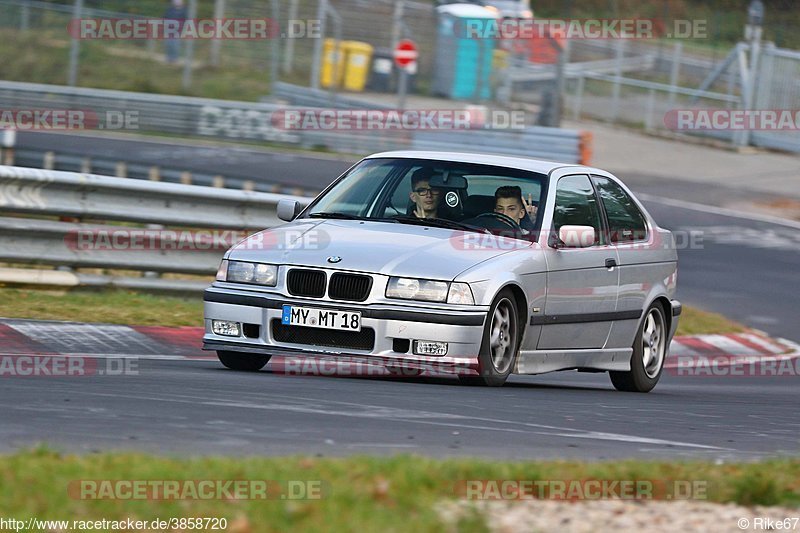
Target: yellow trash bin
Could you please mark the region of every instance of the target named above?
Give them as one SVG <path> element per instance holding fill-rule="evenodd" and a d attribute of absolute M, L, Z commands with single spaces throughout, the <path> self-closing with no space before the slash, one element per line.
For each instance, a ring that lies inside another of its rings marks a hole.
<path fill-rule="evenodd" d="M 330 87 L 333 85 L 340 85 L 342 77 L 344 62 L 342 42 L 338 42 L 338 47 L 336 39 L 324 39 L 323 46 L 322 62 L 320 76 L 320 82 L 323 87 Z"/>
<path fill-rule="evenodd" d="M 346 90 L 359 92 L 364 90 L 368 79 L 373 51 L 373 47 L 367 43 L 356 41 L 343 41 L 342 46 L 344 53 L 344 89 Z"/>
<path fill-rule="evenodd" d="M 367 81 L 370 69 L 373 47 L 367 43 L 356 41 L 341 41 L 337 43 L 335 39 L 325 39 L 323 43 L 323 56 L 320 77 L 320 84 L 327 89 L 333 85 L 341 89 L 352 91 L 363 91 Z"/>

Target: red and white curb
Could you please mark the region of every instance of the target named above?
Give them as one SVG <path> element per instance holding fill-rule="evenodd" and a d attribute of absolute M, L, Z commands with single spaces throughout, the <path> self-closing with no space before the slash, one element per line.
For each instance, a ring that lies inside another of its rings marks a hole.
<path fill-rule="evenodd" d="M 94 357 L 131 357 L 156 360 L 216 360 L 216 354 L 202 350 L 203 327 L 184 327 L 132 326 L 0 318 L 0 356 L 43 355 Z M 676 337 L 672 342 L 665 369 L 691 368 L 712 363 L 717 366 L 745 364 L 755 361 L 760 362 L 792 360 L 800 357 L 800 344 L 783 339 L 775 339 L 754 331 L 734 334 L 700 335 Z"/>
<path fill-rule="evenodd" d="M 670 356 L 665 363 L 665 371 L 675 375 L 756 375 L 760 376 L 791 375 L 800 376 L 800 344 L 781 338 L 775 339 L 759 332 L 752 332 L 729 334 L 716 334 L 675 337 L 670 348 Z"/>

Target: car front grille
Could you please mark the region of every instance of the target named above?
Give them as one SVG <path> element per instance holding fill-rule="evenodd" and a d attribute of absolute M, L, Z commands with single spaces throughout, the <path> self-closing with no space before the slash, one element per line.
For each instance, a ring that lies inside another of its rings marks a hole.
<path fill-rule="evenodd" d="M 372 284 L 372 279 L 370 276 L 345 273 L 334 273 L 331 277 L 328 292 L 330 299 L 353 301 L 359 302 L 364 301 L 368 298 Z"/>
<path fill-rule="evenodd" d="M 273 339 L 278 342 L 285 343 L 348 349 L 367 350 L 371 351 L 374 347 L 375 339 L 375 332 L 373 328 L 362 327 L 361 332 L 351 332 L 301 326 L 291 326 L 282 324 L 278 318 L 271 321 Z"/>
<path fill-rule="evenodd" d="M 325 295 L 326 276 L 325 272 L 317 270 L 291 269 L 288 273 L 287 284 L 288 292 L 293 295 L 298 296 L 320 298 Z"/>

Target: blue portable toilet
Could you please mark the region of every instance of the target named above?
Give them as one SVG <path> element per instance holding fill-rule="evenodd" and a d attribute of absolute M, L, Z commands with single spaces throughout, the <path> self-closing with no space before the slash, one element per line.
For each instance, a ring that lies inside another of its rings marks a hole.
<path fill-rule="evenodd" d="M 496 13 L 483 7 L 472 4 L 447 4 L 437 8 L 438 23 L 433 92 L 440 95 L 455 99 L 489 99 L 491 95 L 491 75 L 493 55 L 496 39 L 491 36 L 491 28 L 497 19 Z M 479 29 L 474 35 L 467 31 L 467 28 Z"/>

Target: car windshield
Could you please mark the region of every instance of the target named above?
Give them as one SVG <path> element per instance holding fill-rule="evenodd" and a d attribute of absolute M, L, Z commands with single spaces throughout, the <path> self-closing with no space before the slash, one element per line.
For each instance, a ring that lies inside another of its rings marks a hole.
<path fill-rule="evenodd" d="M 396 158 L 377 158 L 364 160 L 353 168 L 304 212 L 303 217 L 369 220 L 384 221 L 506 234 L 531 240 L 540 226 L 541 212 L 538 208 L 543 197 L 546 176 L 535 172 L 488 165 L 448 161 Z"/>

